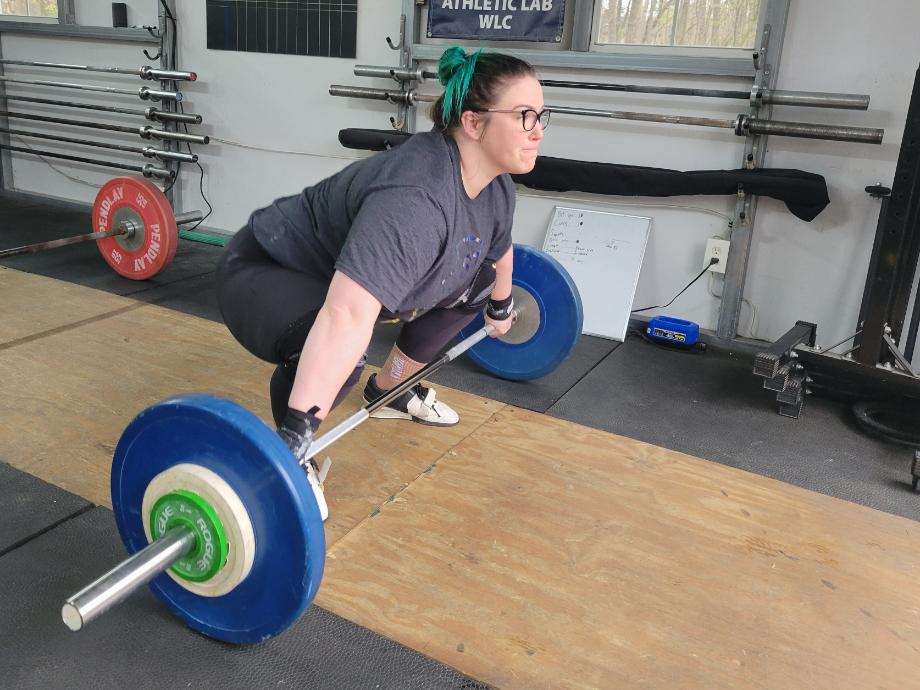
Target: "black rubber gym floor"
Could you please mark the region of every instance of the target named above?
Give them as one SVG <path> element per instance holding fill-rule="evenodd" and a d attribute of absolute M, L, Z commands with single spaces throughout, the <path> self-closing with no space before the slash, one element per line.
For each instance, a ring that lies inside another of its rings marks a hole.
<path fill-rule="evenodd" d="M 131 609 L 117 610 L 93 625 L 111 646 L 70 634 L 60 622 L 57 606 L 47 606 L 98 574 L 98 564 L 116 561 L 124 554 L 111 513 L 0 464 L 0 505 L 13 507 L 0 523 L 0 579 L 6 586 L 0 605 L 0 677 L 8 687 L 139 686 L 159 687 L 176 685 L 242 687 L 279 684 L 331 687 L 477 687 L 475 683 L 430 660 L 314 607 L 276 644 L 241 649 L 216 644 L 187 631 L 146 592 L 134 598 Z M 752 358 L 711 349 L 704 354 L 681 353 L 629 337 L 624 344 L 586 336 L 559 370 L 538 381 L 514 383 L 492 378 L 463 357 L 431 376 L 436 383 L 726 464 L 912 519 L 920 519 L 920 497 L 910 490 L 909 450 L 868 437 L 855 428 L 847 404 L 810 396 L 799 421 L 777 416 L 773 397 L 751 373 Z M 5 266 L 124 295 L 219 322 L 212 276 L 220 247 L 183 241 L 170 268 L 145 284 L 122 279 L 109 269 L 92 243 L 3 260 Z M 0 194 L 0 248 L 87 232 L 90 214 L 76 206 Z M 371 345 L 370 362 L 381 365 L 396 335 L 395 327 L 379 326 Z"/>
<path fill-rule="evenodd" d="M 130 606 L 116 607 L 79 635 L 68 630 L 60 620 L 59 603 L 99 575 L 99 563 L 116 563 L 124 558 L 124 548 L 118 536 L 112 512 L 96 506 L 76 512 L 53 529 L 40 533 L 0 557 L 0 582 L 4 583 L 0 606 L 0 677 L 7 688 L 161 688 L 176 687 L 209 688 L 420 688 L 469 689 L 485 687 L 420 654 L 314 606 L 282 635 L 267 643 L 242 647 L 215 642 L 180 624 L 146 587 L 132 596 Z M 12 485 L 0 484 L 0 505 L 11 506 L 15 524 L 47 522 L 47 516 L 36 515 L 37 507 L 63 503 L 60 490 L 25 474 Z M 0 477 L 16 471 L 0 463 Z M 81 501 L 69 496 L 70 505 Z M 4 522 L 11 516 L 4 510 Z M 1 536 L 6 539 L 5 523 Z"/>

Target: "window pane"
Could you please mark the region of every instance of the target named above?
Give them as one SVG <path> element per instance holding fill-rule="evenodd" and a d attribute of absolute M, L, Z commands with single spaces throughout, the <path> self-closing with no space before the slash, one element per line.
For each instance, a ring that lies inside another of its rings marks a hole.
<path fill-rule="evenodd" d="M 44 17 L 54 18 L 58 18 L 58 11 L 57 0 L 0 0 L 0 15 Z"/>
<path fill-rule="evenodd" d="M 760 10 L 761 0 L 601 0 L 596 43 L 601 44 L 753 48 Z"/>
<path fill-rule="evenodd" d="M 754 48 L 761 0 L 681 0 L 677 20 L 677 27 L 675 33 L 675 45 L 734 48 Z"/>
<path fill-rule="evenodd" d="M 672 45 L 671 41 L 675 7 L 678 0 L 602 0 L 602 5 L 596 42 L 604 44 Z"/>

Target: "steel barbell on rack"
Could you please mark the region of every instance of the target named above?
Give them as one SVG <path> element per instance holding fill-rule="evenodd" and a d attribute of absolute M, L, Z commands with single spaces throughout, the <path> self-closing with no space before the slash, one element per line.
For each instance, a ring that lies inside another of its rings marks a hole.
<path fill-rule="evenodd" d="M 186 124 L 201 124 L 203 119 L 200 114 L 186 113 L 176 113 L 164 111 L 151 106 L 143 109 L 136 109 L 112 106 L 66 101 L 61 100 L 5 94 L 3 100 L 10 101 L 14 100 L 26 102 L 75 108 L 140 116 L 152 121 L 185 123 Z"/>
<path fill-rule="evenodd" d="M 155 595 L 191 628 L 216 639 L 237 644 L 257 642 L 279 634 L 294 622 L 319 591 L 325 560 L 325 535 L 319 511 L 305 473 L 279 436 L 256 416 L 233 402 L 209 395 L 183 395 L 161 401 L 142 411 L 126 428 L 116 447 L 111 474 L 111 498 L 119 533 L 131 557 L 65 601 L 61 616 L 71 630 L 78 630 L 148 582 Z M 582 303 L 571 277 L 559 263 L 536 249 L 514 245 L 513 288 L 516 300 L 515 323 L 509 332 L 499 338 L 487 338 L 492 327 L 484 325 L 406 381 L 346 419 L 314 442 L 309 453 L 314 456 L 369 418 L 370 414 L 467 350 L 492 371 L 510 378 L 524 378 L 518 360 L 526 360 L 532 378 L 549 372 L 567 358 L 582 331 Z"/>
<path fill-rule="evenodd" d="M 145 80 L 170 80 L 197 81 L 197 73 L 186 71 L 164 70 L 147 66 L 143 66 L 139 68 L 131 68 L 104 66 L 92 66 L 73 64 L 30 61 L 0 58 L 0 65 L 5 64 L 10 65 L 51 68 L 133 75 Z"/>
<path fill-rule="evenodd" d="M 109 143 L 85 139 L 80 139 L 26 130 L 13 129 L 0 127 L 0 132 L 23 137 L 28 137 L 81 145 L 86 146 L 139 154 L 148 158 L 157 158 L 163 162 L 168 160 L 194 163 L 198 161 L 198 156 L 194 154 L 170 151 L 147 146 L 143 147 Z"/>
<path fill-rule="evenodd" d="M 756 105 L 780 105 L 862 110 L 869 109 L 870 96 L 861 94 L 833 93 L 807 91 L 791 91 L 753 87 L 750 91 L 625 84 L 588 82 L 568 80 L 552 80 L 540 79 L 540 83 L 545 86 L 561 88 L 685 96 L 746 100 Z M 437 73 L 420 67 L 414 68 L 378 66 L 374 65 L 355 65 L 354 70 L 355 76 L 391 78 L 397 81 L 417 81 L 421 83 L 428 79 L 437 79 Z"/>
<path fill-rule="evenodd" d="M 734 119 L 722 119 L 703 117 L 595 109 L 564 106 L 546 105 L 546 109 L 554 113 L 607 118 L 621 120 L 654 122 L 690 126 L 698 126 L 730 129 L 741 137 L 749 133 L 802 138 L 881 144 L 884 133 L 884 129 L 779 121 L 753 117 L 742 114 Z M 404 91 L 340 85 L 332 85 L 329 89 L 330 95 L 335 96 L 383 100 L 396 104 L 414 106 L 421 102 L 434 102 L 438 96 L 419 93 L 415 88 Z"/>
<path fill-rule="evenodd" d="M 196 135 L 159 129 L 149 126 L 135 127 L 97 122 L 55 117 L 26 113 L 7 111 L 0 111 L 0 117 L 15 119 L 24 119 L 47 123 L 60 124 L 77 127 L 134 134 L 145 139 L 152 138 L 162 140 L 183 142 L 193 144 L 206 145 L 211 141 L 207 135 Z"/>
<path fill-rule="evenodd" d="M 111 179 L 102 186 L 97 194 L 92 212 L 93 233 L 8 249 L 0 251 L 0 258 L 42 251 L 63 246 L 94 240 L 105 261 L 121 276 L 136 280 L 149 279 L 165 269 L 175 256 L 179 238 L 177 225 L 199 221 L 204 217 L 200 210 L 175 215 L 167 198 L 155 184 L 141 177 L 125 176 Z"/>
<path fill-rule="evenodd" d="M 171 181 L 177 176 L 175 171 L 155 166 L 150 164 L 138 165 L 122 163 L 100 159 L 64 154 L 58 152 L 0 143 L 0 148 L 12 151 L 95 165 L 139 173 L 145 177 Z"/>
<path fill-rule="evenodd" d="M 0 75 L 0 81 L 4 82 L 37 86 L 45 86 L 57 88 L 72 89 L 96 92 L 136 96 L 142 100 L 167 101 L 180 102 L 183 97 L 181 92 L 157 90 L 145 86 L 138 89 L 129 89 L 92 85 L 88 84 L 14 78 Z"/>

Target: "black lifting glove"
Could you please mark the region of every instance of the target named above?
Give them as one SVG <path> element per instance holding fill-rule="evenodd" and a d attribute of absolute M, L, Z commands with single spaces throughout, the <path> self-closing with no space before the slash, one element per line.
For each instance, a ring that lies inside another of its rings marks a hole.
<path fill-rule="evenodd" d="M 312 443 L 314 432 L 319 428 L 320 420 L 315 416 L 320 407 L 315 406 L 306 412 L 300 411 L 289 407 L 277 431 L 280 436 L 285 442 L 299 463 L 302 465 Z"/>

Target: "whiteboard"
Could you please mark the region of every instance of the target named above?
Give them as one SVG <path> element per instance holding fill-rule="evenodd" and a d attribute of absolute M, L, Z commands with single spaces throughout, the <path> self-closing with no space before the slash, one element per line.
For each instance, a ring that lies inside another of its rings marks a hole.
<path fill-rule="evenodd" d="M 583 333 L 621 341 L 625 339 L 639 275 L 651 228 L 651 218 L 599 211 L 556 206 L 544 240 L 543 251 L 559 261 L 569 273 L 577 286 L 583 305 Z"/>

